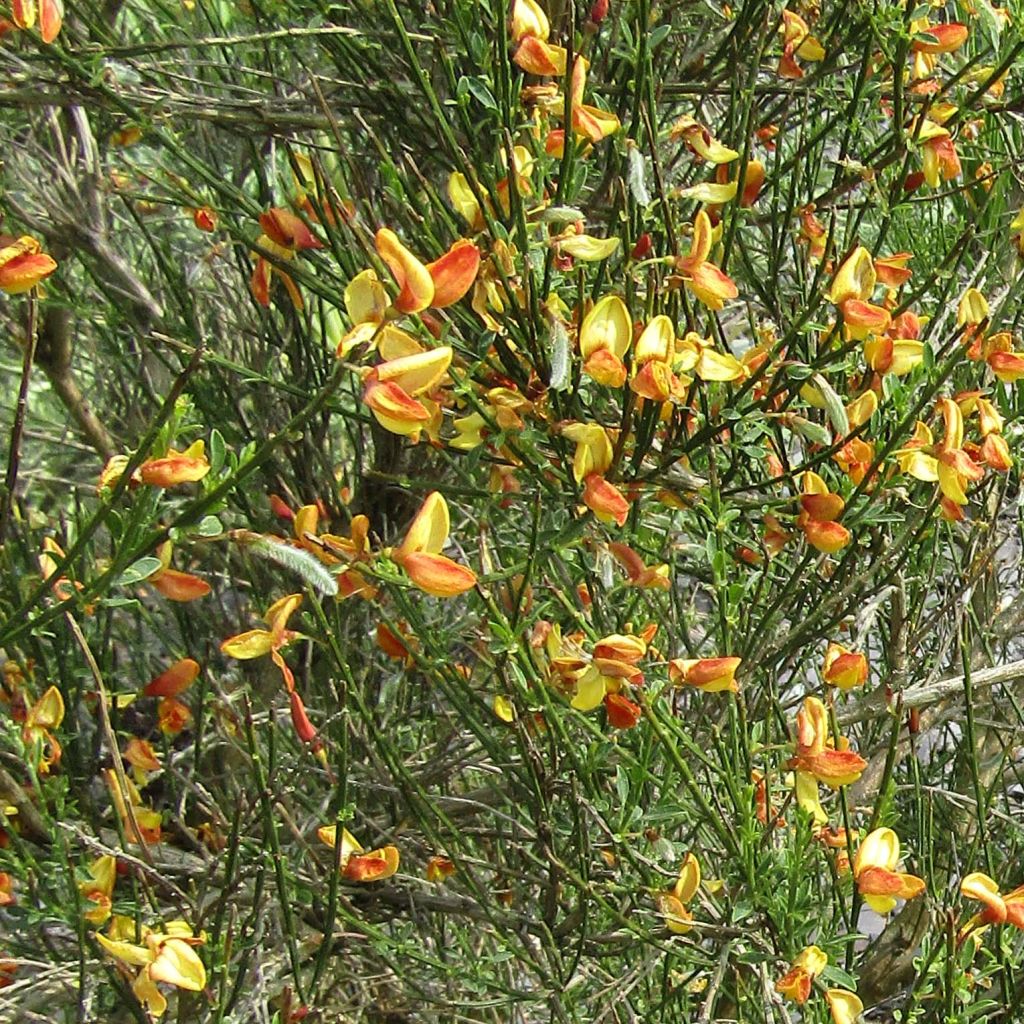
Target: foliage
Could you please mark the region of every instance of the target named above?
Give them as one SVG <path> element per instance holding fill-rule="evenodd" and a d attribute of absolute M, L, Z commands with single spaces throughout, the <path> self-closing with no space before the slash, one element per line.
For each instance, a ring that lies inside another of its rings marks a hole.
<path fill-rule="evenodd" d="M 644 0 L 270 2 L 14 0 L 4 34 L 1 287 L 9 386 L 0 586 L 1 715 L 0 1006 L 17 1021 L 535 1021 L 854 1021 L 865 1006 L 899 1021 L 1011 1020 L 1022 993 L 1019 575 L 1020 303 L 1020 10 L 969 0 L 940 4 L 657 4 Z"/>

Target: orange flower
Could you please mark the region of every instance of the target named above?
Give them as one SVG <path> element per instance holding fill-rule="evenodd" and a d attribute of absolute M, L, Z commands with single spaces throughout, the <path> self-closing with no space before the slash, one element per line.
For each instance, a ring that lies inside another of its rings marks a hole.
<path fill-rule="evenodd" d="M 598 473 L 591 473 L 584 480 L 583 500 L 585 505 L 593 511 L 599 520 L 606 523 L 614 523 L 621 527 L 625 525 L 629 512 L 629 502 L 620 490 Z"/>
<path fill-rule="evenodd" d="M 404 570 L 414 584 L 426 593 L 439 597 L 454 597 L 471 589 L 477 584 L 477 577 L 473 571 L 440 553 L 448 541 L 450 529 L 450 518 L 447 504 L 442 494 L 435 491 L 427 496 L 412 523 L 401 545 L 391 555 Z"/>
<path fill-rule="evenodd" d="M 480 262 L 480 252 L 475 244 L 465 239 L 460 239 L 453 244 L 445 254 L 425 267 L 433 280 L 434 292 L 431 307 L 437 309 L 447 307 L 460 300 L 471 288 L 477 276 Z"/>
<path fill-rule="evenodd" d="M 801 512 L 797 521 L 809 544 L 824 553 L 834 554 L 850 543 L 851 535 L 848 530 L 836 521 L 845 508 L 845 503 L 839 495 L 831 493 L 822 478 L 812 471 L 805 471 L 802 480 L 802 493 L 800 497 Z"/>
<path fill-rule="evenodd" d="M 218 215 L 210 206 L 203 206 L 193 210 L 193 222 L 196 228 L 205 232 L 212 232 L 216 230 L 218 223 Z"/>
<path fill-rule="evenodd" d="M 706 692 L 738 691 L 739 687 L 734 675 L 743 660 L 735 656 L 698 659 L 674 659 L 669 662 L 669 679 L 675 686 L 691 685 Z"/>
<path fill-rule="evenodd" d="M 827 710 L 817 697 L 807 697 L 797 715 L 794 757 L 789 760 L 787 767 L 796 769 L 798 790 L 801 782 L 800 775 L 808 776 L 834 789 L 851 784 L 858 779 L 866 766 L 866 761 L 856 753 L 844 748 L 846 741 L 841 738 L 837 748 L 830 735 Z"/>
<path fill-rule="evenodd" d="M 58 264 L 50 256 L 42 253 L 40 243 L 30 236 L 22 236 L 16 239 L 10 236 L 0 236 L 0 290 L 8 294 L 17 294 L 29 291 L 56 270 Z"/>
<path fill-rule="evenodd" d="M 809 998 L 813 979 L 819 975 L 827 965 L 828 957 L 819 947 L 812 945 L 804 948 L 794 959 L 791 968 L 775 985 L 775 991 L 801 1005 Z"/>
<path fill-rule="evenodd" d="M 451 305 L 463 297 L 475 281 L 480 261 L 479 251 L 473 243 L 465 239 L 455 242 L 443 256 L 426 266 L 406 248 L 392 230 L 382 227 L 374 237 L 378 253 L 391 271 L 399 288 L 399 293 L 392 304 L 400 313 L 418 313 L 431 306 L 440 307 Z"/>
<path fill-rule="evenodd" d="M 836 643 L 830 643 L 827 648 L 822 669 L 822 674 L 826 682 L 844 690 L 848 690 L 865 683 L 868 676 L 868 662 L 863 654 L 851 651 Z"/>
<path fill-rule="evenodd" d="M 340 839 L 340 867 L 342 877 L 349 881 L 358 882 L 380 881 L 391 877 L 398 869 L 400 858 L 398 849 L 391 845 L 365 853 L 363 848 L 347 829 L 342 828 Z M 334 849 L 339 845 L 338 829 L 335 825 L 319 827 L 316 834 L 321 842 Z"/>
<path fill-rule="evenodd" d="M 208 583 L 195 575 L 179 571 L 170 567 L 172 544 L 168 541 L 158 547 L 157 554 L 163 566 L 149 577 L 148 581 L 160 593 L 169 600 L 180 602 L 187 602 L 201 598 L 209 594 L 212 589 Z"/>
<path fill-rule="evenodd" d="M 435 855 L 428 860 L 425 873 L 428 882 L 436 883 L 441 883 L 454 874 L 456 870 L 454 862 L 448 858 L 440 855 Z"/>
<path fill-rule="evenodd" d="M 916 35 L 912 42 L 911 51 L 930 54 L 938 54 L 951 52 L 959 48 L 967 39 L 969 32 L 968 28 L 965 24 L 954 22 L 944 24 L 932 25 L 926 23 L 915 27 Z"/>
<path fill-rule="evenodd" d="M 188 724 L 192 717 L 191 711 L 185 704 L 173 697 L 165 697 L 158 703 L 158 725 L 161 732 L 169 736 L 174 736 L 181 732 Z"/>
<path fill-rule="evenodd" d="M 722 310 L 726 301 L 737 297 L 739 293 L 735 283 L 722 271 L 709 260 L 712 242 L 712 227 L 707 213 L 702 209 L 694 219 L 693 232 L 689 254 L 676 260 L 676 271 L 682 275 L 685 284 L 698 300 L 712 310 Z"/>
<path fill-rule="evenodd" d="M 582 102 L 585 89 L 587 62 L 583 57 L 577 56 L 573 69 L 571 83 L 571 115 L 573 129 L 576 134 L 587 138 L 590 142 L 595 144 L 618 131 L 620 124 L 618 116 Z"/>
<path fill-rule="evenodd" d="M 640 707 L 620 693 L 607 693 L 604 698 L 604 704 L 609 723 L 613 728 L 622 729 L 631 729 L 637 725 L 642 715 Z"/>
<path fill-rule="evenodd" d="M 620 565 L 625 569 L 628 579 L 627 585 L 642 588 L 663 589 L 667 590 L 671 588 L 668 564 L 662 564 L 647 566 L 639 554 L 627 545 L 619 542 L 609 542 L 608 550 Z"/>
<path fill-rule="evenodd" d="M 143 484 L 167 488 L 184 483 L 201 481 L 209 472 L 211 467 L 205 455 L 203 440 L 197 440 L 182 453 L 171 448 L 165 456 L 143 462 L 138 469 L 139 478 Z"/>
<path fill-rule="evenodd" d="M 879 828 L 867 835 L 856 852 L 853 865 L 853 873 L 859 890 L 870 907 L 880 914 L 888 914 L 895 906 L 898 899 L 910 900 L 924 892 L 926 883 L 917 876 L 901 873 L 896 870 L 900 859 L 900 843 L 896 834 L 891 828 Z"/>
<path fill-rule="evenodd" d="M 146 685 L 143 691 L 143 696 L 166 697 L 175 697 L 188 689 L 198 676 L 200 669 L 199 663 L 190 658 L 184 658 L 176 662 L 161 674 Z"/>

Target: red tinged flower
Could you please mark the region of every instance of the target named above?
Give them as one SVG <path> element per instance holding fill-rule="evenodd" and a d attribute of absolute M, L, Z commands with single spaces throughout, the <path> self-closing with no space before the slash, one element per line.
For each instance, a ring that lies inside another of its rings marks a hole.
<path fill-rule="evenodd" d="M 28 235 L 16 239 L 9 236 L 0 236 L 0 290 L 8 294 L 19 294 L 29 291 L 56 270 L 57 264 L 53 258 L 41 251 L 40 243 Z"/>
<path fill-rule="evenodd" d="M 636 726 L 642 714 L 640 707 L 619 693 L 607 693 L 604 698 L 604 704 L 609 723 L 613 727 L 619 729 L 630 729 Z"/>
<path fill-rule="evenodd" d="M 218 225 L 218 215 L 210 206 L 203 206 L 193 210 L 193 222 L 196 228 L 205 232 L 212 232 L 216 230 Z"/>
<path fill-rule="evenodd" d="M 272 208 L 259 215 L 259 223 L 266 237 L 272 242 L 292 251 L 324 248 L 324 243 L 315 237 L 302 219 L 289 210 L 282 208 Z"/>

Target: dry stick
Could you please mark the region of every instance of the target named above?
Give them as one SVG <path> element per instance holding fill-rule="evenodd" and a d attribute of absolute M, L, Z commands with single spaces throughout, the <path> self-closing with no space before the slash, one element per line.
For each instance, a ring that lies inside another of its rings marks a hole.
<path fill-rule="evenodd" d="M 101 725 L 113 759 L 115 775 L 135 842 L 139 845 L 143 858 L 149 866 L 153 867 L 153 859 L 137 821 L 129 794 L 128 784 L 123 762 L 109 716 L 106 690 L 98 665 L 84 636 L 76 621 L 70 613 L 66 613 L 65 618 L 85 658 L 98 691 Z"/>
<path fill-rule="evenodd" d="M 963 693 L 965 680 L 963 674 L 908 688 L 902 693 L 904 709 L 924 706 L 954 695 Z M 989 686 L 1024 678 L 1024 659 L 1001 666 L 972 672 L 971 682 L 974 688 Z M 885 693 L 879 692 L 838 715 L 838 724 L 845 726 L 871 719 L 886 708 Z"/>
<path fill-rule="evenodd" d="M 4 541 L 7 528 L 11 517 L 20 461 L 20 449 L 27 410 L 27 401 L 31 370 L 35 353 L 37 301 L 34 287 L 28 295 L 27 319 L 22 372 L 17 401 L 14 424 L 10 438 L 9 454 L 4 493 L 0 510 L 0 545 Z"/>

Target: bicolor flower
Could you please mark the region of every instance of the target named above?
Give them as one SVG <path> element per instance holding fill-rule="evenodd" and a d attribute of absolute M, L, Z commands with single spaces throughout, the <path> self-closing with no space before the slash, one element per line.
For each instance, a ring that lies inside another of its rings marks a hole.
<path fill-rule="evenodd" d="M 618 542 L 609 542 L 607 546 L 610 553 L 626 572 L 628 581 L 626 586 L 667 590 L 672 588 L 669 576 L 669 566 L 664 563 L 648 566 L 637 552 L 626 544 Z"/>
<path fill-rule="evenodd" d="M 181 484 L 201 481 L 209 472 L 211 467 L 205 453 L 204 441 L 200 438 L 182 452 L 171 449 L 162 457 L 147 460 L 138 467 L 138 477 L 141 483 L 162 488 L 168 488 Z"/>
<path fill-rule="evenodd" d="M 806 471 L 802 476 L 802 492 L 799 499 L 801 511 L 797 521 L 809 544 L 823 553 L 834 554 L 849 544 L 851 533 L 837 521 L 844 511 L 845 503 L 840 495 L 830 492 L 826 483 L 816 472 Z"/>
<path fill-rule="evenodd" d="M 716 657 L 699 659 L 673 659 L 669 661 L 669 679 L 677 687 L 689 685 L 709 693 L 727 691 L 738 692 L 739 688 L 735 675 L 743 659 L 736 657 Z"/>
<path fill-rule="evenodd" d="M 690 251 L 686 257 L 679 257 L 676 261 L 676 270 L 681 275 L 686 286 L 696 298 L 710 309 L 718 311 L 723 308 L 726 301 L 737 297 L 739 293 L 735 283 L 709 259 L 711 250 L 713 229 L 707 213 L 701 209 L 694 220 Z"/>
<path fill-rule="evenodd" d="M 824 951 L 814 944 L 803 949 L 793 960 L 790 970 L 776 982 L 775 991 L 801 1005 L 809 998 L 813 981 L 827 966 L 828 958 Z"/>
<path fill-rule="evenodd" d="M 908 900 L 920 895 L 925 891 L 925 882 L 919 877 L 899 872 L 900 842 L 895 832 L 890 828 L 879 828 L 868 834 L 858 848 L 853 861 L 853 874 L 859 891 L 869 906 L 879 914 L 888 914 L 896 905 L 898 899 Z"/>
<path fill-rule="evenodd" d="M 176 570 L 171 567 L 172 543 L 168 541 L 158 546 L 157 555 L 161 562 L 161 567 L 146 580 L 160 593 L 169 600 L 180 602 L 187 602 L 202 598 L 210 593 L 211 587 L 206 581 L 193 574 Z"/>
<path fill-rule="evenodd" d="M 619 694 L 624 684 L 638 685 L 643 682 L 643 674 L 637 663 L 647 654 L 647 642 L 641 637 L 630 634 L 612 634 L 597 641 L 590 662 L 580 671 L 576 673 L 576 691 L 570 705 L 577 710 L 587 712 L 595 709 L 605 702 L 607 694 Z M 615 709 L 625 712 L 626 708 Z"/>
<path fill-rule="evenodd" d="M 90 865 L 88 871 L 89 879 L 79 883 L 78 888 L 84 900 L 93 905 L 84 912 L 85 919 L 97 927 L 101 926 L 110 918 L 112 907 L 112 896 L 117 876 L 115 856 L 103 855 L 94 860 Z"/>
<path fill-rule="evenodd" d="M 367 852 L 346 828 L 342 828 L 340 838 L 340 868 L 341 876 L 348 881 L 357 882 L 381 881 L 394 875 L 400 865 L 400 855 L 396 846 L 390 845 Z M 333 850 L 339 845 L 339 839 L 336 825 L 318 827 L 317 834 L 318 839 Z"/>
<path fill-rule="evenodd" d="M 969 934 L 977 938 L 990 925 L 1008 924 L 1024 931 L 1024 886 L 1018 887 L 1006 894 L 1002 894 L 997 883 L 985 873 L 973 872 L 963 878 L 960 888 L 963 896 L 984 904 L 984 909 L 972 916 L 960 931 L 958 938 L 961 942 Z"/>
<path fill-rule="evenodd" d="M 579 348 L 584 361 L 584 371 L 600 384 L 615 388 L 620 387 L 626 382 L 627 372 L 623 360 L 632 342 L 633 326 L 629 311 L 622 299 L 615 295 L 607 295 L 600 299 L 585 316 L 579 330 Z"/>
<path fill-rule="evenodd" d="M 302 603 L 303 596 L 297 593 L 284 596 L 272 604 L 263 617 L 269 628 L 252 629 L 231 637 L 222 642 L 220 649 L 225 655 L 240 660 L 250 660 L 268 655 L 281 672 L 287 691 L 294 691 L 294 676 L 281 655 L 281 650 L 303 635 L 288 628 L 287 624 L 290 617 Z"/>
<path fill-rule="evenodd" d="M 430 307 L 441 308 L 454 304 L 468 292 L 477 277 L 480 260 L 479 249 L 470 241 L 463 239 L 456 241 L 446 253 L 433 262 L 425 265 L 407 249 L 392 230 L 381 227 L 374 238 L 378 253 L 391 272 L 400 291 L 393 301 L 394 308 L 401 313 L 418 313 Z"/>
<path fill-rule="evenodd" d="M 437 405 L 423 396 L 440 384 L 452 360 L 453 352 L 450 346 L 442 346 L 433 349 L 421 350 L 380 363 L 366 374 L 362 400 L 369 407 L 379 424 L 390 432 L 415 439 L 440 414 Z"/>
<path fill-rule="evenodd" d="M 66 711 L 61 693 L 55 686 L 51 686 L 27 711 L 22 730 L 22 737 L 25 745 L 32 754 L 39 774 L 48 774 L 52 766 L 59 762 L 62 752 L 61 746 L 53 733 L 62 723 Z"/>
<path fill-rule="evenodd" d="M 821 823 L 826 819 L 818 800 L 817 782 L 821 782 L 832 789 L 851 784 L 859 778 L 867 764 L 861 756 L 848 749 L 848 741 L 841 737 L 838 743 L 834 741 L 829 729 L 828 713 L 823 703 L 816 697 L 807 697 L 796 718 L 794 755 L 785 766 L 795 770 L 795 788 L 798 805 Z"/>
<path fill-rule="evenodd" d="M 442 494 L 436 491 L 429 494 L 418 511 L 401 545 L 391 553 L 394 560 L 406 573 L 416 587 L 435 597 L 453 597 L 472 589 L 477 583 L 477 576 L 471 569 L 456 562 L 441 553 L 448 540 L 450 529 L 450 518 L 447 504 Z"/>
<path fill-rule="evenodd" d="M 806 21 L 793 11 L 783 10 L 780 31 L 783 35 L 783 51 L 777 71 L 783 78 L 799 79 L 804 76 L 803 70 L 797 62 L 796 57 L 808 62 L 817 62 L 824 59 L 825 52 L 819 41 L 811 33 Z"/>
<path fill-rule="evenodd" d="M 54 272 L 57 267 L 56 260 L 42 252 L 40 243 L 29 235 L 16 238 L 9 236 L 0 236 L 0 291 L 9 294 L 18 294 L 29 291 Z M 26 0 L 28 5 L 34 6 L 34 0 Z"/>
<path fill-rule="evenodd" d="M 582 103 L 585 90 L 587 62 L 582 56 L 577 56 L 573 68 L 571 83 L 571 104 L 572 128 L 576 135 L 586 137 L 590 142 L 595 144 L 618 131 L 620 124 L 618 117 L 614 114 L 591 105 Z"/>
<path fill-rule="evenodd" d="M 841 645 L 833 642 L 827 647 L 822 668 L 822 675 L 826 683 L 844 690 L 848 690 L 864 684 L 868 677 L 868 665 L 866 657 L 861 653 L 852 651 Z"/>

